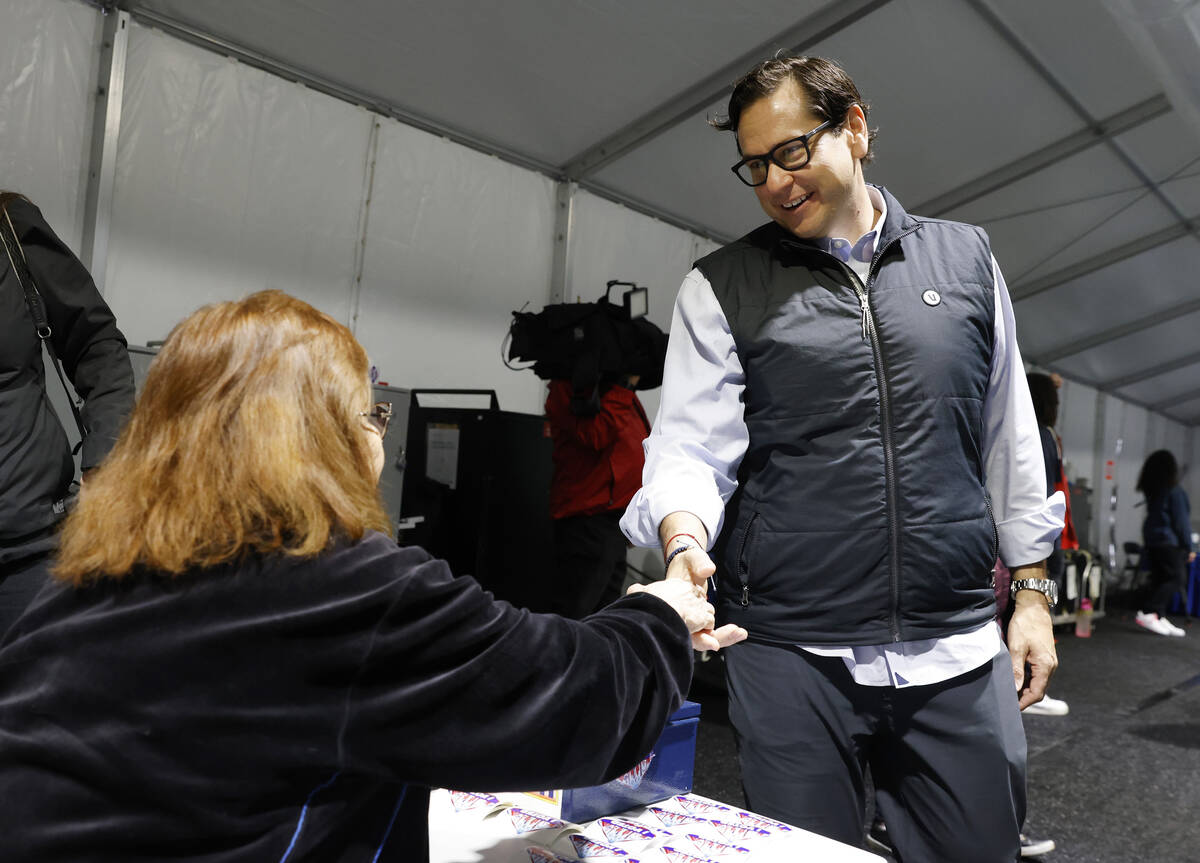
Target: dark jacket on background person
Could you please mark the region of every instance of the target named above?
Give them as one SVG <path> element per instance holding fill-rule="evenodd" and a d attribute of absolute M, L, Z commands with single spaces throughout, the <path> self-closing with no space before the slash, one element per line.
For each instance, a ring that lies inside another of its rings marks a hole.
<path fill-rule="evenodd" d="M 1143 524 L 1143 542 L 1146 547 L 1161 546 L 1185 549 L 1190 552 L 1194 550 L 1191 537 L 1190 514 L 1190 503 L 1186 493 L 1180 485 L 1175 485 L 1167 490 L 1146 499 L 1146 514 Z"/>
<path fill-rule="evenodd" d="M 619 776 L 647 754 L 690 683 L 692 652 L 687 629 L 671 607 L 651 595 L 631 595 L 582 622 L 536 615 L 493 600 L 472 578 L 453 578 L 445 563 L 414 547 L 401 549 L 379 533 L 304 560 L 279 556 L 168 578 L 143 572 L 77 589 L 60 584 L 44 592 L 4 638 L 0 659 L 0 858 L 41 863 L 123 863 L 130 860 L 312 863 L 426 860 L 428 787 L 468 790 L 521 790 L 589 785 Z"/>
<path fill-rule="evenodd" d="M 911 216 L 882 188 L 888 210 L 867 287 L 843 262 L 771 222 L 697 262 L 727 318 L 745 374 L 744 407 L 749 443 L 713 558 L 718 563 L 719 619 L 746 627 L 754 639 L 785 643 L 871 645 L 944 636 L 983 624 L 996 613 L 990 574 L 998 553 L 997 533 L 985 487 L 982 418 L 994 345 L 994 274 L 989 244 L 983 231 L 973 226 Z M 922 298 L 931 287 L 939 294 L 934 304 Z"/>
<path fill-rule="evenodd" d="M 650 424 L 635 391 L 614 383 L 601 394 L 599 412 L 592 416 L 577 416 L 571 410 L 572 387 L 568 380 L 555 380 L 550 383 L 545 409 L 552 435 L 554 471 L 550 499 L 551 517 L 560 518 L 624 510 L 641 484 L 645 460 L 642 443 L 650 432 Z"/>
<path fill-rule="evenodd" d="M 22 289 L 8 259 L 0 247 L 0 564 L 28 537 L 44 531 L 62 518 L 75 469 L 63 423 L 73 424 L 73 417 L 57 417 L 47 396 L 42 347 Z M 82 416 L 88 432 L 83 441 L 81 467 L 85 471 L 98 464 L 111 448 L 134 399 L 134 381 L 125 339 L 86 269 L 47 224 L 37 207 L 20 197 L 9 198 L 6 208 L 46 309 L 51 331 L 50 339 L 76 392 L 83 399 Z"/>

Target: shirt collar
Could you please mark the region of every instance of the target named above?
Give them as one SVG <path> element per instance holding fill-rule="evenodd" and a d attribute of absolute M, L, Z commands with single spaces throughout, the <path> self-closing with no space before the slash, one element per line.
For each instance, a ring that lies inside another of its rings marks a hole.
<path fill-rule="evenodd" d="M 867 189 L 873 208 L 879 211 L 879 216 L 874 222 L 871 229 L 854 243 L 845 238 L 833 237 L 819 238 L 811 241 L 814 245 L 848 264 L 852 259 L 861 263 L 869 263 L 872 259 L 878 243 L 878 238 L 887 214 L 886 203 L 880 191 L 874 186 L 868 184 Z"/>

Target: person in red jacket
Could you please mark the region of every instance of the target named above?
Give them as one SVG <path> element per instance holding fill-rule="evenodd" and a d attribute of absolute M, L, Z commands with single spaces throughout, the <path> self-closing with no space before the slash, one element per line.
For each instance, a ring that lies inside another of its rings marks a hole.
<path fill-rule="evenodd" d="M 591 398 L 579 398 L 568 380 L 551 380 L 545 409 L 552 436 L 554 469 L 549 508 L 554 522 L 555 571 L 561 580 L 551 600 L 551 610 L 569 618 L 582 618 L 617 599 L 625 578 L 627 543 L 617 523 L 641 483 L 644 456 L 642 443 L 650 431 L 650 424 L 634 389 L 640 377 L 626 374 L 617 382 L 601 382 Z"/>

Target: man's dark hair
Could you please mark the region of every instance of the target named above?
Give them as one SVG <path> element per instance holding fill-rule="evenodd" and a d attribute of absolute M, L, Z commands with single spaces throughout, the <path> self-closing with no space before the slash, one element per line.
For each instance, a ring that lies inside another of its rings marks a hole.
<path fill-rule="evenodd" d="M 1169 450 L 1162 449 L 1151 453 L 1146 459 L 1141 469 L 1138 479 L 1136 488 L 1148 498 L 1152 498 L 1167 491 L 1179 483 L 1179 469 L 1175 458 Z"/>
<path fill-rule="evenodd" d="M 777 91 L 789 81 L 793 81 L 801 88 L 811 112 L 822 120 L 832 120 L 842 130 L 851 105 L 858 104 L 866 117 L 869 109 L 849 75 L 834 61 L 820 57 L 777 57 L 761 62 L 735 83 L 729 102 L 726 116 L 710 119 L 710 124 L 719 130 L 737 132 L 741 113 L 752 103 Z M 862 162 L 870 162 L 876 131 L 868 128 L 868 151 Z"/>
<path fill-rule="evenodd" d="M 1052 427 L 1056 425 L 1059 402 L 1057 389 L 1052 378 L 1048 375 L 1035 372 L 1031 372 L 1026 375 L 1036 417 L 1040 425 Z"/>

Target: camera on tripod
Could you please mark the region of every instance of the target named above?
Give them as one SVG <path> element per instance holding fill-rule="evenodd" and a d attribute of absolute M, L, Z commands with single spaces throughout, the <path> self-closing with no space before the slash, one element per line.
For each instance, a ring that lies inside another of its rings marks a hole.
<path fill-rule="evenodd" d="M 599 410 L 600 396 L 604 389 L 616 383 L 643 390 L 661 386 L 668 335 L 645 318 L 648 310 L 648 290 L 631 282 L 612 280 L 607 283 L 605 294 L 595 302 L 552 304 L 537 313 L 514 311 L 509 333 L 508 360 L 532 361 L 532 371 L 543 380 L 569 379 L 572 386 L 571 409 L 579 416 L 592 416 Z M 611 301 L 612 288 L 626 286 L 620 305 Z"/>

